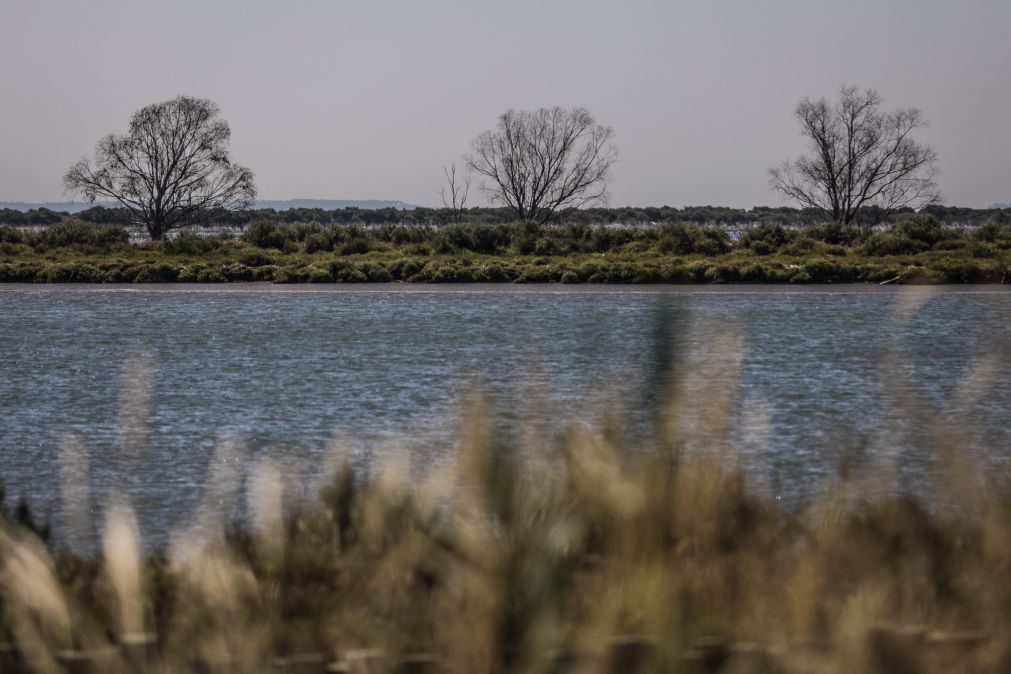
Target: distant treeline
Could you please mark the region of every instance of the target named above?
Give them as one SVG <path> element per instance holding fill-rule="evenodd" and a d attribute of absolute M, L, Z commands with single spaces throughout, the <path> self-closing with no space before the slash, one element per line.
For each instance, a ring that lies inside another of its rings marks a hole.
<path fill-rule="evenodd" d="M 508 208 L 472 208 L 461 211 L 445 208 L 420 207 L 408 210 L 395 208 L 364 209 L 351 207 L 331 210 L 314 208 L 270 209 L 254 209 L 242 211 L 222 211 L 214 213 L 208 222 L 210 226 L 242 229 L 257 221 L 296 223 L 383 225 L 416 225 L 439 226 L 461 221 L 479 224 L 506 224 L 515 221 L 514 212 Z M 559 224 L 608 225 L 641 225 L 679 222 L 734 227 L 758 224 L 777 224 L 793 227 L 815 225 L 826 221 L 824 214 L 814 209 L 801 209 L 786 207 L 755 207 L 751 209 L 739 209 L 716 206 L 693 206 L 681 208 L 656 207 L 589 208 L 568 211 L 558 218 Z M 72 218 L 98 224 L 115 224 L 124 222 L 125 213 L 123 209 L 96 206 L 73 214 L 41 208 L 26 211 L 0 209 L 0 224 L 25 227 L 50 225 Z M 925 207 L 921 212 L 932 215 L 945 225 L 974 227 L 990 223 L 1001 225 L 1011 223 L 1011 208 L 978 209 L 938 205 Z M 913 211 L 904 211 L 886 216 L 871 206 L 863 210 L 858 224 L 895 223 L 910 215 Z"/>

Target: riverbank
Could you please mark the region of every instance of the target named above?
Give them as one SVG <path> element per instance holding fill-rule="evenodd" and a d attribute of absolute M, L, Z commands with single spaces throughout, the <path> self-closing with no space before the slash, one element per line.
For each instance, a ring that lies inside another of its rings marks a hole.
<path fill-rule="evenodd" d="M 942 283 L 1006 283 L 1011 275 L 1011 252 L 987 258 L 933 252 L 900 256 L 757 256 L 743 252 L 712 257 L 606 254 L 554 256 L 420 255 L 371 254 L 351 255 L 318 254 L 310 255 L 265 254 L 254 250 L 236 249 L 235 254 L 175 255 L 139 248 L 114 253 L 0 256 L 0 282 L 41 283 L 203 283 L 245 282 L 300 283 L 363 283 L 392 282 L 429 283 L 605 283 L 632 284 L 739 283 L 896 283 L 919 284 Z"/>
<path fill-rule="evenodd" d="M 212 283 L 235 282 L 312 283 L 402 282 L 421 283 L 904 283 L 1005 283 L 1011 273 L 1011 229 L 948 230 L 933 222 L 914 222 L 875 232 L 826 225 L 798 231 L 776 226 L 761 226 L 732 241 L 723 230 L 678 223 L 647 228 L 540 227 L 522 223 L 511 225 L 457 225 L 435 228 L 292 225 L 256 222 L 239 238 L 200 237 L 188 233 L 170 241 L 130 244 L 124 232 L 110 225 L 62 224 L 36 234 L 24 234 L 10 228 L 0 232 L 0 282 L 49 283 Z"/>

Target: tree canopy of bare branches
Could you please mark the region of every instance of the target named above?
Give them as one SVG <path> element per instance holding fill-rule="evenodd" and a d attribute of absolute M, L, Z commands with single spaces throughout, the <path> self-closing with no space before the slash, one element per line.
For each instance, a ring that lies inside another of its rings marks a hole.
<path fill-rule="evenodd" d="M 181 96 L 172 100 L 143 107 L 132 116 L 127 135 L 107 135 L 98 142 L 94 164 L 85 158 L 74 164 L 63 177 L 66 191 L 80 193 L 92 202 L 100 197 L 113 199 L 124 207 L 132 224 L 144 226 L 152 240 L 159 240 L 170 231 L 202 222 L 217 209 L 241 209 L 249 206 L 256 195 L 252 171 L 232 163 L 229 154 L 230 129 L 227 122 L 219 118 L 219 107 L 210 100 Z"/>
<path fill-rule="evenodd" d="M 863 91 L 851 86 L 842 86 L 838 102 L 832 104 L 824 98 L 817 100 L 803 99 L 794 112 L 810 144 L 811 154 L 769 170 L 772 188 L 804 206 L 822 210 L 836 222 L 849 225 L 864 206 L 877 206 L 883 216 L 904 208 L 919 208 L 939 201 L 939 193 L 935 182 L 937 155 L 931 147 L 913 140 L 912 133 L 926 124 L 921 111 L 915 108 L 900 109 L 893 112 L 880 112 L 882 97 L 871 88 Z"/>
<path fill-rule="evenodd" d="M 515 210 L 519 219 L 546 223 L 559 211 L 605 200 L 612 168 L 617 158 L 617 152 L 612 143 L 613 129 L 597 124 L 587 109 L 579 108 L 568 110 L 555 107 L 528 111 L 510 110 L 500 116 L 497 127 L 478 136 L 472 143 L 473 154 L 467 157 L 467 164 L 474 171 L 488 180 L 483 186 L 493 202 L 502 203 Z"/>

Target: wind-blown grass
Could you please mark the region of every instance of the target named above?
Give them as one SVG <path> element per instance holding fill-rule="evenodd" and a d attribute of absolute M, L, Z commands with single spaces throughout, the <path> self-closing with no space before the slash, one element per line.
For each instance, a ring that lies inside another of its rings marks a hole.
<path fill-rule="evenodd" d="M 908 497 L 861 498 L 851 485 L 841 485 L 802 513 L 784 513 L 773 499 L 750 490 L 745 476 L 712 455 L 684 457 L 668 444 L 639 457 L 600 435 L 574 429 L 554 447 L 554 470 L 525 476 L 507 450 L 488 435 L 485 416 L 475 412 L 462 434 L 456 472 L 432 475 L 411 485 L 402 467 L 389 466 L 374 483 L 359 484 L 344 467 L 313 504 L 285 513 L 281 475 L 269 463 L 259 467 L 251 493 L 256 502 L 251 527 L 182 541 L 163 558 L 142 559 L 135 525 L 128 510 L 113 510 L 106 527 L 101 559 L 54 558 L 28 531 L 8 529 L 0 537 L 5 638 L 15 645 L 27 671 L 54 671 L 78 650 L 110 667 L 128 667 L 140 634 L 158 635 L 143 653 L 164 671 L 264 671 L 275 659 L 310 653 L 322 664 L 369 656 L 397 661 L 422 652 L 444 671 L 558 671 L 558 658 L 574 659 L 594 671 L 624 671 L 605 664 L 627 647 L 646 660 L 643 671 L 1006 671 L 1011 661 L 1011 588 L 1011 501 L 1005 488 L 985 488 L 977 476 L 958 476 L 949 483 L 957 509 L 930 511 Z"/>

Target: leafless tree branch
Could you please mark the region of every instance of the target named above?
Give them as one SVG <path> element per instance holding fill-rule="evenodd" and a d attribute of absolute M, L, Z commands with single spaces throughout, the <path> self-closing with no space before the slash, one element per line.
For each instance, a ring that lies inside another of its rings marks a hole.
<path fill-rule="evenodd" d="M 473 153 L 466 158 L 469 167 L 489 181 L 483 186 L 492 201 L 502 203 L 515 210 L 520 219 L 547 223 L 561 210 L 580 207 L 595 201 L 605 201 L 612 168 L 617 159 L 617 151 L 612 144 L 613 130 L 595 123 L 589 112 L 582 108 L 568 110 L 556 107 L 527 111 L 510 110 L 500 116 L 496 129 L 481 134 L 472 143 Z"/>
<path fill-rule="evenodd" d="M 133 115 L 126 135 L 109 135 L 98 141 L 94 165 L 85 157 L 73 165 L 63 177 L 66 191 L 80 193 L 92 202 L 98 197 L 113 198 L 126 209 L 131 222 L 146 228 L 152 240 L 158 240 L 170 231 L 204 221 L 216 210 L 247 208 L 256 195 L 252 171 L 231 162 L 228 149 L 230 130 L 226 122 L 218 118 L 219 108 L 209 100 L 180 96 L 175 99 L 142 108 Z"/>
<path fill-rule="evenodd" d="M 461 222 L 464 214 L 472 180 L 470 172 L 465 172 L 462 178 L 458 178 L 456 164 L 452 163 L 449 168 L 443 166 L 443 172 L 447 183 L 439 189 L 442 202 L 444 208 L 451 210 L 453 222 Z"/>
<path fill-rule="evenodd" d="M 876 91 L 842 86 L 838 103 L 832 105 L 826 99 L 801 101 L 795 113 L 811 146 L 810 154 L 770 170 L 770 184 L 773 189 L 806 207 L 822 210 L 836 222 L 847 224 L 853 222 L 862 208 L 875 205 L 882 217 L 904 208 L 919 208 L 939 201 L 940 197 L 936 184 L 936 154 L 932 148 L 911 138 L 912 132 L 926 125 L 920 109 L 910 108 L 887 113 L 878 111 L 883 100 Z"/>

